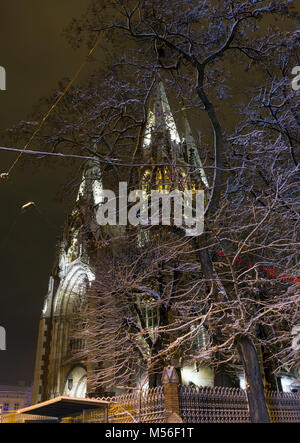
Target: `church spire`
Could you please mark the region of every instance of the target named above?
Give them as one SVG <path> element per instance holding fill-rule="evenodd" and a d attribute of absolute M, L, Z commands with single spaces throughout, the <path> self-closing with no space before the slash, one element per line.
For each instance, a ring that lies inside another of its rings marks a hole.
<path fill-rule="evenodd" d="M 149 108 L 147 121 L 142 144 L 145 160 L 151 161 L 155 164 L 166 163 L 177 165 L 181 165 L 185 167 L 189 165 L 193 167 L 193 175 L 198 177 L 197 181 L 202 183 L 206 189 L 210 188 L 208 182 L 192 133 L 185 110 L 183 110 L 183 133 L 181 138 L 180 136 L 167 97 L 162 80 L 157 80 L 153 88 L 152 97 Z"/>
<path fill-rule="evenodd" d="M 196 166 L 200 174 L 201 178 L 201 180 L 205 186 L 205 187 L 209 188 L 208 180 L 207 179 L 201 160 L 195 143 L 189 123 L 187 117 L 185 109 L 184 112 L 184 136 L 186 144 L 188 160 L 188 163 Z"/>
<path fill-rule="evenodd" d="M 83 198 L 83 199 L 92 201 L 94 205 L 98 205 L 102 200 L 102 175 L 99 162 L 97 160 L 95 156 L 92 160 L 88 160 L 81 178 L 81 183 L 78 192 L 76 201 L 78 201 Z M 93 152 L 96 152 L 98 146 L 95 144 L 92 149 Z"/>
<path fill-rule="evenodd" d="M 152 148 L 152 152 L 153 160 L 159 161 L 164 160 L 174 160 L 174 156 L 177 157 L 181 141 L 175 122 L 174 118 L 172 114 L 163 83 L 158 80 L 155 84 L 151 103 L 149 109 L 146 126 L 144 134 L 143 145 L 143 149 Z"/>

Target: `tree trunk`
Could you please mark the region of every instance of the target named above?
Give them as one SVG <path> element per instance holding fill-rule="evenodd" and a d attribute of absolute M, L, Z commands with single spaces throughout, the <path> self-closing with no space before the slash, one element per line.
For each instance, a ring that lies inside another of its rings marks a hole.
<path fill-rule="evenodd" d="M 161 381 L 162 374 L 164 366 L 164 362 L 160 361 L 156 362 L 152 365 L 151 370 L 148 371 L 148 377 L 149 387 L 150 389 L 156 387 L 161 386 L 162 382 Z"/>
<path fill-rule="evenodd" d="M 267 390 L 273 391 L 277 391 L 282 392 L 282 388 L 280 379 L 274 375 L 274 370 L 273 363 L 270 358 L 271 356 L 269 351 L 266 346 L 261 346 L 261 356 L 262 360 L 261 364 L 263 368 L 266 386 Z M 258 330 L 259 338 L 264 339 L 262 340 L 267 340 L 268 336 L 267 332 L 263 325 L 259 325 Z"/>
<path fill-rule="evenodd" d="M 237 340 L 237 347 L 244 368 L 246 384 L 246 392 L 247 394 L 250 417 L 252 423 L 270 423 L 268 408 L 266 402 L 258 357 L 255 347 L 251 339 L 246 336 L 240 336 Z"/>
<path fill-rule="evenodd" d="M 161 386 L 162 382 L 161 379 L 164 367 L 165 367 L 165 363 L 162 359 L 157 357 L 158 353 L 161 351 L 162 347 L 162 343 L 161 338 L 158 338 L 153 345 L 152 349 L 151 350 L 152 360 L 151 365 L 148 369 L 148 374 L 149 388 L 155 388 L 153 387 Z"/>

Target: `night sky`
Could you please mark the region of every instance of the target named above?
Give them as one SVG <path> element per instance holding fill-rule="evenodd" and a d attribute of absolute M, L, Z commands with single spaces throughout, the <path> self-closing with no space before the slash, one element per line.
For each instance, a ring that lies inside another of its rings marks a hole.
<path fill-rule="evenodd" d="M 68 160 L 53 161 L 49 158 L 33 163 L 24 155 L 24 160 L 18 164 L 7 181 L 0 181 L 1 216 L 0 221 L 0 274 L 1 278 L 0 301 L 0 326 L 5 327 L 7 335 L 7 351 L 0 351 L 0 384 L 11 384 L 24 379 L 28 384 L 33 381 L 34 362 L 38 331 L 38 322 L 52 267 L 56 243 L 66 216 L 72 205 L 72 198 L 62 201 L 58 198 L 63 185 L 71 178 L 73 168 L 79 169 L 80 163 L 70 165 Z M 11 0 L 1 3 L 0 22 L 0 65 L 6 69 L 7 77 L 7 91 L 0 91 L 0 130 L 13 126 L 20 120 L 29 119 L 34 105 L 43 97 L 47 96 L 56 89 L 60 80 L 72 76 L 80 64 L 87 51 L 84 47 L 76 51 L 71 48 L 62 33 L 73 17 L 82 15 L 90 0 Z M 0 173 L 5 172 L 10 164 L 15 160 L 17 154 L 0 151 Z M 33 210 L 21 214 L 20 207 L 30 201 L 35 201 L 40 212 Z M 7 146 L 7 140 L 1 132 L 0 146 Z M 81 82 L 87 73 L 83 72 L 80 77 Z"/>

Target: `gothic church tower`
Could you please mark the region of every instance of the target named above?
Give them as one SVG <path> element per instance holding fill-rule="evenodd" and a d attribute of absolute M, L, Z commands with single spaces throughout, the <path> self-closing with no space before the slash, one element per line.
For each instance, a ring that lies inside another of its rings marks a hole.
<path fill-rule="evenodd" d="M 57 257 L 49 282 L 49 286 L 40 320 L 34 381 L 33 404 L 62 395 L 77 397 L 84 397 L 88 394 L 87 390 L 89 373 L 92 367 L 87 360 L 74 357 L 80 355 L 80 349 L 86 349 L 87 343 L 82 339 L 75 338 L 72 334 L 72 321 L 74 314 L 83 308 L 85 295 L 92 286 L 96 277 L 94 265 L 95 256 L 90 246 L 93 240 L 87 232 L 96 232 L 99 227 L 96 222 L 94 207 L 101 203 L 102 179 L 100 165 L 92 159 L 86 166 L 74 208 L 70 216 L 57 251 Z M 183 111 L 183 129 L 180 135 L 170 108 L 162 82 L 156 82 L 150 102 L 148 117 L 142 144 L 142 155 L 146 166 L 139 168 L 139 181 L 146 189 L 154 186 L 159 190 L 172 190 L 172 187 L 183 190 L 187 187 L 194 189 L 208 189 L 208 183 L 192 134 L 187 118 Z M 211 384 L 211 374 L 204 373 L 207 380 L 203 384 Z M 193 165 L 192 172 L 188 174 L 188 165 Z"/>

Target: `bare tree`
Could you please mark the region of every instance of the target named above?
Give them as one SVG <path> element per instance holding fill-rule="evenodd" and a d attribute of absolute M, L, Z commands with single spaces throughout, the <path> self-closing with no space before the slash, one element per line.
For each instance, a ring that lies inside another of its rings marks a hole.
<path fill-rule="evenodd" d="M 252 422 L 269 422 L 264 393 L 262 372 L 271 387 L 275 385 L 273 375 L 296 366 L 298 356 L 291 346 L 291 330 L 297 321 L 298 309 L 298 281 L 299 169 L 297 148 L 299 141 L 298 95 L 290 89 L 287 77 L 298 55 L 296 51 L 298 35 L 295 31 L 295 15 L 288 1 L 252 1 L 196 2 L 190 1 L 110 1 L 109 13 L 105 14 L 106 2 L 94 1 L 83 20 L 74 20 L 67 34 L 75 45 L 87 37 L 89 43 L 104 29 L 108 29 L 110 73 L 94 77 L 89 84 L 73 90 L 71 95 L 62 102 L 64 107 L 49 123 L 56 131 L 55 140 L 42 132 L 39 139 L 58 147 L 87 151 L 98 159 L 103 166 L 104 185 L 112 188 L 125 177 L 134 186 L 139 185 L 140 176 L 136 170 L 147 166 L 141 145 L 147 120 L 147 103 L 155 77 L 159 71 L 173 100 L 175 117 L 184 108 L 191 118 L 194 133 L 203 131 L 203 121 L 210 123 L 211 132 L 198 139 L 197 147 L 211 186 L 206 187 L 205 232 L 199 237 L 188 239 L 171 230 L 159 247 L 155 242 L 145 250 L 136 247 L 139 229 L 115 235 L 104 230 L 96 239 L 105 272 L 95 284 L 86 331 L 95 363 L 113 360 L 114 374 L 110 365 L 99 367 L 95 373 L 95 384 L 106 385 L 114 381 L 131 385 L 136 373 L 142 374 L 146 367 L 151 377 L 156 377 L 162 364 L 178 355 L 204 361 L 216 366 L 242 364 L 245 372 L 250 413 Z M 225 124 L 223 104 L 228 101 L 232 75 L 240 75 L 249 85 L 242 99 L 237 98 L 238 109 L 236 132 Z M 198 332 L 206 325 L 209 345 L 195 349 L 194 345 Z M 106 259 L 115 249 L 116 241 L 129 243 L 131 248 L 111 260 Z M 145 305 L 159 319 L 153 331 L 146 321 Z M 185 164 L 187 174 L 194 174 L 194 166 Z M 127 52 L 120 57 L 120 48 Z M 280 16 L 283 22 L 274 22 Z"/>

